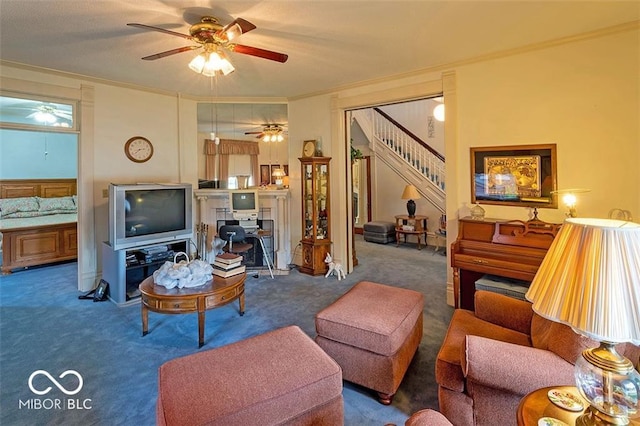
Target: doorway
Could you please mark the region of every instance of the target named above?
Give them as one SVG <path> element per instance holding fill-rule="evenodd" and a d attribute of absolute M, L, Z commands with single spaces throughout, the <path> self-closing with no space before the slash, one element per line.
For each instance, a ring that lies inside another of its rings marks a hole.
<path fill-rule="evenodd" d="M 364 224 L 372 220 L 371 211 L 371 156 L 360 156 L 362 157 L 352 159 L 352 178 L 354 229 L 355 234 L 363 234 L 363 228 Z"/>
<path fill-rule="evenodd" d="M 424 168 L 418 164 L 418 159 L 425 159 L 433 151 L 444 159 L 444 120 L 436 114 L 444 105 L 443 96 L 439 96 L 345 111 L 348 125 L 348 138 L 350 142 L 351 160 L 350 189 L 352 198 L 352 251 L 356 251 L 356 235 L 363 233 L 363 227 L 367 222 L 374 221 L 395 223 L 396 215 L 407 215 L 406 200 L 402 200 L 402 195 L 406 186 L 410 184 L 417 186 L 422 196 L 416 200 L 418 214 L 429 217 L 428 229 L 432 236 L 439 226 L 439 221 L 445 209 L 442 195 L 435 199 L 432 194 L 433 179 L 425 178 Z M 357 252 L 352 257 L 354 266 L 358 264 Z M 434 246 L 433 237 L 429 237 Z M 422 149 L 428 154 L 421 154 Z M 443 188 L 436 188 L 442 193 Z"/>

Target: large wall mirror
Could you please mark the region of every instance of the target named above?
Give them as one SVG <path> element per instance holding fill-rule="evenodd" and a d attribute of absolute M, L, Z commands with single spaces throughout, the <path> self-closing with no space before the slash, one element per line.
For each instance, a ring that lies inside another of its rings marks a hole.
<path fill-rule="evenodd" d="M 200 145 L 199 152 L 203 153 L 199 162 L 198 177 L 202 187 L 237 188 L 243 186 L 263 186 L 276 184 L 272 177 L 272 169 L 288 169 L 288 109 L 286 103 L 218 103 L 204 102 L 198 104 L 198 129 Z M 230 153 L 228 159 L 228 164 L 220 164 L 220 155 L 213 156 L 208 154 L 221 152 L 226 141 L 256 143 L 259 151 L 257 159 L 259 173 L 254 173 L 251 156 L 244 153 Z M 224 141 L 220 146 L 209 142 L 217 140 Z M 245 179 L 248 175 L 252 176 L 250 180 Z"/>

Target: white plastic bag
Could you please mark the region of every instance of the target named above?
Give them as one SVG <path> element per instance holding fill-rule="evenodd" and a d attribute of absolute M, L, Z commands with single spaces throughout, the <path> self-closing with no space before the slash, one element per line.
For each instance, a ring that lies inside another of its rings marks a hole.
<path fill-rule="evenodd" d="M 154 282 L 169 289 L 177 287 L 180 288 L 191 288 L 203 285 L 213 278 L 213 269 L 211 265 L 203 261 L 199 260 L 189 261 L 188 255 L 182 251 L 175 254 L 173 262 L 167 261 L 157 270 L 153 274 Z M 181 253 L 188 259 L 176 263 L 176 259 Z"/>

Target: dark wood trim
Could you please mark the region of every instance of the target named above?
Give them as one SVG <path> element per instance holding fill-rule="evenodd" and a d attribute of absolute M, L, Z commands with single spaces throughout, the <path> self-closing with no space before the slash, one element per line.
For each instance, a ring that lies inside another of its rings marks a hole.
<path fill-rule="evenodd" d="M 367 213 L 367 222 L 372 221 L 372 211 L 371 204 L 372 196 L 371 173 L 371 156 L 364 156 L 367 160 L 366 163 L 367 189 L 367 203 L 366 207 Z"/>

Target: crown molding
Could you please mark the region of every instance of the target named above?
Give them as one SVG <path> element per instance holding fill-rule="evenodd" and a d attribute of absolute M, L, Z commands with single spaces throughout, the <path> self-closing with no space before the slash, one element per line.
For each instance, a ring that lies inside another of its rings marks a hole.
<path fill-rule="evenodd" d="M 332 89 L 298 96 L 290 97 L 289 100 L 293 101 L 323 95 L 327 95 L 368 86 L 375 85 L 406 78 L 417 77 L 429 73 L 433 73 L 442 72 L 468 65 L 517 55 L 533 51 L 540 50 L 590 39 L 598 38 L 616 34 L 640 29 L 640 20 L 636 20 L 618 25 L 560 38 L 513 48 L 439 65 L 434 66 L 422 69 L 375 79 L 368 80 L 342 86 Z"/>

